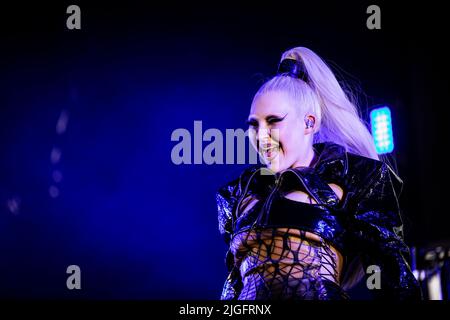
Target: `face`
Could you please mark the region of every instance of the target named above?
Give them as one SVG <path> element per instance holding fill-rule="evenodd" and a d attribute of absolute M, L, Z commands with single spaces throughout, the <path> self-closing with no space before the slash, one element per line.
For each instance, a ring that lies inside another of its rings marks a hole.
<path fill-rule="evenodd" d="M 300 166 L 307 166 L 314 156 L 314 152 L 312 146 L 312 128 L 306 129 L 305 122 L 305 114 L 301 115 L 295 105 L 286 93 L 279 91 L 273 91 L 259 95 L 253 104 L 247 121 L 249 125 L 250 140 L 252 144 L 258 152 L 269 169 L 275 172 L 279 172 L 288 168 Z M 314 116 L 310 115 L 306 115 L 310 119 L 314 120 Z"/>

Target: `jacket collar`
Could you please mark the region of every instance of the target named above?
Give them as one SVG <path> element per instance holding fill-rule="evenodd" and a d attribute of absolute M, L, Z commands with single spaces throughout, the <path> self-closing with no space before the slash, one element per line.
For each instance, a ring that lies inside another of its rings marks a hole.
<path fill-rule="evenodd" d="M 246 190 L 246 186 L 252 179 L 257 186 L 258 182 L 267 181 L 260 185 L 273 184 L 274 178 L 277 179 L 287 171 L 293 171 L 297 173 L 310 188 L 310 190 L 322 203 L 337 204 L 338 200 L 333 191 L 322 181 L 334 182 L 342 184 L 348 171 L 348 163 L 347 152 L 343 146 L 332 142 L 324 142 L 312 144 L 318 158 L 312 167 L 298 167 L 278 172 L 274 175 L 259 175 L 255 180 L 254 173 L 263 169 L 265 165 L 256 165 L 245 171 L 241 178 L 240 188 L 241 192 Z M 249 188 L 253 190 L 254 186 Z"/>
<path fill-rule="evenodd" d="M 316 152 L 318 159 L 313 167 L 319 175 L 326 175 L 332 178 L 342 178 L 347 175 L 349 166 L 348 161 L 347 152 L 344 146 L 333 142 L 323 142 L 314 144 L 313 147 Z"/>
<path fill-rule="evenodd" d="M 300 167 L 292 168 L 303 181 L 308 187 L 308 190 L 318 203 L 325 204 L 335 207 L 339 206 L 339 198 L 327 183 L 334 182 L 342 186 L 348 171 L 348 165 L 347 152 L 343 146 L 332 142 L 315 143 L 313 147 L 318 158 L 311 167 Z"/>

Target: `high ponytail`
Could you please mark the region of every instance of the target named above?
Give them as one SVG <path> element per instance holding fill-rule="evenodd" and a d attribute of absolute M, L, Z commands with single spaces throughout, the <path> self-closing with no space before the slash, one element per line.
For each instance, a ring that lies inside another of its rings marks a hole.
<path fill-rule="evenodd" d="M 313 143 L 330 141 L 344 146 L 348 152 L 374 159 L 380 160 L 376 151 L 373 138 L 366 125 L 361 118 L 357 106 L 343 90 L 332 71 L 320 57 L 308 48 L 302 47 L 297 47 L 284 52 L 281 59 L 295 59 L 303 64 L 308 77 L 308 83 L 296 78 L 278 75 L 271 79 L 260 88 L 255 97 L 268 91 L 277 90 L 283 90 L 288 92 L 305 112 L 313 112 L 316 117 L 316 129 L 314 135 Z"/>

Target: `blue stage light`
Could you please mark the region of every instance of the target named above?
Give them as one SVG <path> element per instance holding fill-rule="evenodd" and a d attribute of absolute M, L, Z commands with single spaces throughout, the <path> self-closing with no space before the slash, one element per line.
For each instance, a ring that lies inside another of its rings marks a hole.
<path fill-rule="evenodd" d="M 393 151 L 394 147 L 393 135 L 391 117 L 391 113 L 389 107 L 383 107 L 374 109 L 370 112 L 371 126 L 372 136 L 373 136 L 377 153 L 380 154 L 389 153 Z"/>

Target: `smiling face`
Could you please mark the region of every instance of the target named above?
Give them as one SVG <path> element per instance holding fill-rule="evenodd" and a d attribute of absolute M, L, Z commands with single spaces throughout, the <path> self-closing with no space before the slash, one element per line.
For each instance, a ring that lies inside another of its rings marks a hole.
<path fill-rule="evenodd" d="M 287 93 L 280 91 L 270 91 L 258 95 L 253 102 L 247 122 L 249 124 L 250 140 L 253 146 L 258 152 L 270 170 L 277 172 L 290 168 L 302 166 L 309 166 L 314 156 L 314 151 L 312 147 L 313 135 L 313 128 L 306 128 L 305 119 L 315 120 L 314 116 L 310 114 L 302 114 Z"/>

